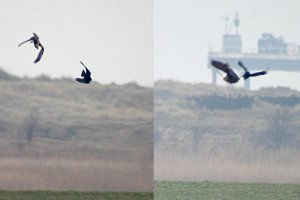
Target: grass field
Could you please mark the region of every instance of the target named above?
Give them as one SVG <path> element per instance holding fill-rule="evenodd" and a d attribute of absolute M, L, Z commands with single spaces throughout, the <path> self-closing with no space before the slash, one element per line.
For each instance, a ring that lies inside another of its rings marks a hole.
<path fill-rule="evenodd" d="M 194 200 L 257 200 L 300 200 L 300 184 L 274 184 L 252 183 L 230 183 L 202 182 L 170 182 L 165 181 L 161 182 L 155 182 L 155 200 L 179 200 L 183 199 Z"/>
<path fill-rule="evenodd" d="M 0 200 L 42 200 L 40 199 L 47 200 L 102 200 L 106 200 L 110 199 L 117 200 L 148 200 L 153 199 L 153 193 L 147 192 L 148 193 L 130 192 L 78 192 L 80 191 L 72 192 L 66 191 L 62 192 L 48 191 L 0 191 Z"/>

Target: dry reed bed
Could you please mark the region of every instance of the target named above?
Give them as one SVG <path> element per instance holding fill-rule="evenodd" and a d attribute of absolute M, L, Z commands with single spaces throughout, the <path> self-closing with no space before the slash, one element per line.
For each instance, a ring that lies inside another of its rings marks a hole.
<path fill-rule="evenodd" d="M 149 191 L 149 188 L 153 188 L 152 183 L 153 176 L 149 169 L 142 164 L 136 161 L 114 160 L 75 159 L 55 158 L 2 158 L 0 161 L 0 188 L 7 190 L 85 190 L 104 191 L 108 190 L 113 191 Z"/>

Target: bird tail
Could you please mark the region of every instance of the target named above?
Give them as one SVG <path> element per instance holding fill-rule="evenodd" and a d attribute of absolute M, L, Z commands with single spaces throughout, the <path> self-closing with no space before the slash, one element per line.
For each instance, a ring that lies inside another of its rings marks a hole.
<path fill-rule="evenodd" d="M 229 75 L 225 76 L 223 80 L 227 82 L 228 83 L 233 84 L 238 82 L 240 78 L 237 76 L 232 76 Z"/>

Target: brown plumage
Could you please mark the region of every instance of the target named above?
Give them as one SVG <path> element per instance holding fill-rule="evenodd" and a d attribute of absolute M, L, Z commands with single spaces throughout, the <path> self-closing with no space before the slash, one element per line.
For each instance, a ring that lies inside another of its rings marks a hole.
<path fill-rule="evenodd" d="M 226 73 L 226 75 L 223 80 L 227 82 L 228 83 L 233 84 L 238 82 L 240 78 L 238 76 L 235 72 L 228 64 L 229 63 L 223 63 L 219 61 L 213 60 L 211 61 L 211 65 L 220 70 L 221 70 Z"/>
<path fill-rule="evenodd" d="M 34 62 L 35 63 L 39 62 L 42 57 L 44 52 L 44 48 L 40 41 L 38 36 L 34 33 L 33 32 L 33 36 L 29 39 L 20 43 L 18 46 L 19 47 L 25 43 L 30 41 L 31 44 L 33 42 L 36 49 L 39 49 L 40 46 L 41 49 L 37 57 Z"/>

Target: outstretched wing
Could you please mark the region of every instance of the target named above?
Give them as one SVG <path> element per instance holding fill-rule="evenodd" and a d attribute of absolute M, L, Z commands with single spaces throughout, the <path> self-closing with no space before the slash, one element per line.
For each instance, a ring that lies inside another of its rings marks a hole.
<path fill-rule="evenodd" d="M 81 60 L 80 63 L 85 67 L 86 67 Z"/>
<path fill-rule="evenodd" d="M 262 71 L 258 72 L 250 74 L 250 76 L 254 77 L 252 76 L 258 76 L 267 74 L 267 71 Z"/>
<path fill-rule="evenodd" d="M 31 38 L 27 40 L 20 43 L 18 46 L 19 47 L 25 43 L 31 41 L 33 39 Z"/>
<path fill-rule="evenodd" d="M 212 60 L 211 63 L 211 65 L 215 67 L 220 70 L 224 71 L 226 74 L 228 71 L 228 65 L 221 62 L 220 61 Z"/>
<path fill-rule="evenodd" d="M 76 78 L 75 80 L 78 82 L 82 83 L 86 83 L 85 79 L 83 78 Z"/>
<path fill-rule="evenodd" d="M 38 56 L 34 62 L 35 63 L 39 62 L 43 55 L 44 51 L 44 47 L 42 46 L 41 45 L 41 49 L 38 55 Z"/>
<path fill-rule="evenodd" d="M 86 70 L 86 74 L 88 77 L 91 76 L 91 73 L 88 68 L 84 65 L 82 61 L 79 62 L 84 66 Z"/>
<path fill-rule="evenodd" d="M 242 61 L 238 61 L 238 65 L 244 69 L 246 73 L 247 72 L 248 72 L 247 68 L 245 67 Z"/>

